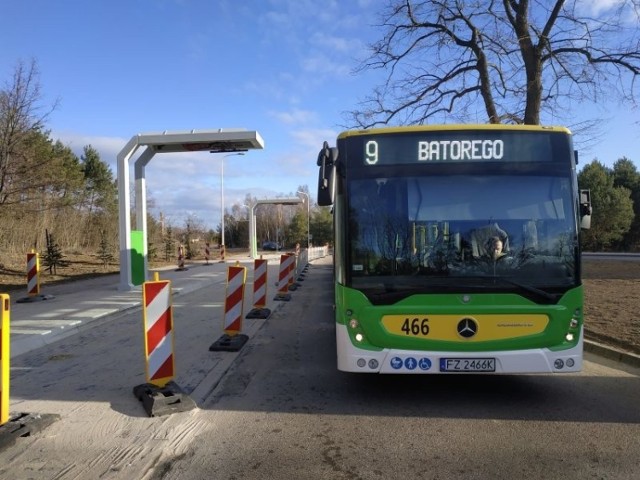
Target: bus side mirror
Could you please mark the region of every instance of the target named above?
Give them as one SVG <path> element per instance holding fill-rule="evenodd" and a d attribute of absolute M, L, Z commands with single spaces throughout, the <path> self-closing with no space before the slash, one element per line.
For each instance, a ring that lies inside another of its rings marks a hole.
<path fill-rule="evenodd" d="M 317 202 L 319 206 L 328 206 L 334 204 L 336 168 L 336 163 L 338 155 L 338 149 L 334 147 L 330 148 L 326 140 L 318 156 L 317 165 L 320 167 L 318 181 L 318 193 Z"/>
<path fill-rule="evenodd" d="M 582 229 L 590 229 L 591 222 L 592 208 L 590 194 L 590 190 L 584 189 L 580 191 L 580 225 Z"/>

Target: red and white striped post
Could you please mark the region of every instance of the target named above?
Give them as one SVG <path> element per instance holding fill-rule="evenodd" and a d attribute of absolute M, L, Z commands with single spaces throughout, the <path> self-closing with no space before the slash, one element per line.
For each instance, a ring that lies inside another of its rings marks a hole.
<path fill-rule="evenodd" d="M 39 263 L 39 255 L 33 249 L 31 253 L 27 253 L 27 292 L 28 296 L 32 297 L 38 295 L 40 292 Z"/>
<path fill-rule="evenodd" d="M 221 258 L 219 262 L 220 263 L 224 263 L 225 261 L 225 247 L 224 245 L 220 245 L 220 252 Z"/>
<path fill-rule="evenodd" d="M 221 338 L 212 344 L 209 349 L 211 351 L 236 351 L 240 349 L 248 339 L 248 336 L 240 333 L 242 330 L 242 317 L 244 297 L 244 289 L 246 281 L 246 267 L 241 267 L 237 261 L 236 265 L 227 267 L 227 283 L 225 295 L 223 318 L 223 329 L 224 333 Z"/>
<path fill-rule="evenodd" d="M 266 306 L 267 278 L 267 273 L 268 261 L 263 259 L 262 258 L 254 260 L 254 284 L 253 309 L 247 314 L 245 318 L 258 319 L 264 319 L 268 318 L 271 312 Z"/>
<path fill-rule="evenodd" d="M 294 281 L 297 268 L 297 255 L 292 253 L 287 254 L 292 258 L 292 262 L 289 266 L 287 277 L 288 289 L 291 290 L 295 290 L 298 285 Z"/>
<path fill-rule="evenodd" d="M 206 242 L 205 245 L 205 257 L 206 265 L 209 265 L 210 251 L 210 246 L 209 242 Z"/>
<path fill-rule="evenodd" d="M 224 310 L 223 329 L 224 333 L 230 336 L 236 335 L 242 331 L 242 316 L 244 296 L 244 289 L 246 281 L 246 267 L 242 267 L 238 265 L 227 267 L 227 283 Z"/>
<path fill-rule="evenodd" d="M 154 281 L 144 282 L 143 287 L 143 319 L 146 379 L 147 383 L 134 387 L 133 393 L 142 403 L 149 416 L 158 416 L 185 411 L 195 408 L 196 404 L 173 380 L 175 373 L 174 336 L 171 291 L 171 281 L 159 281 L 159 275 L 156 271 Z"/>
<path fill-rule="evenodd" d="M 171 292 L 171 281 L 160 281 L 144 282 L 143 288 L 145 356 L 146 362 L 146 376 L 147 382 L 161 387 L 173 379 L 175 374 L 174 367 L 174 343 Z"/>
<path fill-rule="evenodd" d="M 277 293 L 273 300 L 280 301 L 288 301 L 292 298 L 289 292 L 289 279 L 291 272 L 291 268 L 295 261 L 295 257 L 284 253 L 280 258 L 279 276 L 277 286 Z"/>
<path fill-rule="evenodd" d="M 26 268 L 27 284 L 27 296 L 21 298 L 16 301 L 16 303 L 29 303 L 55 298 L 51 295 L 40 295 L 40 273 L 39 254 L 32 249 L 30 253 L 27 253 L 27 264 Z"/>

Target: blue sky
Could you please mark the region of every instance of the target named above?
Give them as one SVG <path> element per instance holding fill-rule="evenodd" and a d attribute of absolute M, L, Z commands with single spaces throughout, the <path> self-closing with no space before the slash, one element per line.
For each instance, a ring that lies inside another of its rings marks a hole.
<path fill-rule="evenodd" d="M 366 44 L 380 37 L 380 30 L 374 27 L 382 2 L 378 0 L 117 0 L 103 1 L 0 0 L 3 21 L 0 37 L 0 83 L 8 82 L 18 59 L 38 61 L 45 106 L 59 100 L 47 123 L 53 135 L 81 155 L 83 146 L 91 143 L 116 173 L 116 155 L 133 135 L 150 132 L 242 128 L 258 131 L 264 139 L 266 149 L 226 158 L 224 168 L 225 205 L 242 202 L 248 192 L 259 199 L 294 194 L 300 185 L 308 185 L 314 197 L 317 179 L 316 155 L 325 139 L 333 145 L 344 121 L 343 112 L 350 110 L 382 79 L 379 73 L 353 74 L 353 69 L 366 54 Z M 220 154 L 196 153 L 157 155 L 147 168 L 147 187 L 155 205 L 154 214 L 162 211 L 173 224 L 182 226 L 188 213 L 212 228 L 220 222 Z M 610 120 L 604 125 L 602 139 L 591 150 L 580 153 L 583 165 L 595 157 L 608 166 L 624 155 L 640 166 L 638 112 L 628 105 L 576 105 L 578 114 L 594 113 Z M 594 13 L 617 0 L 590 0 Z"/>

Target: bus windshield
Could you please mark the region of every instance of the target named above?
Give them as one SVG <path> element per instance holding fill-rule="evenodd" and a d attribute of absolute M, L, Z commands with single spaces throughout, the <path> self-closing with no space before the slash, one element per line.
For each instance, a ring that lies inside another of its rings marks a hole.
<path fill-rule="evenodd" d="M 347 276 L 347 285 L 362 291 L 374 303 L 392 303 L 414 293 L 476 292 L 515 292 L 532 298 L 537 302 L 548 303 L 576 284 L 577 237 L 570 175 L 546 175 L 538 171 L 534 174 L 462 174 L 425 176 L 353 177 L 347 180 Z M 500 251 L 494 251 L 497 243 Z"/>

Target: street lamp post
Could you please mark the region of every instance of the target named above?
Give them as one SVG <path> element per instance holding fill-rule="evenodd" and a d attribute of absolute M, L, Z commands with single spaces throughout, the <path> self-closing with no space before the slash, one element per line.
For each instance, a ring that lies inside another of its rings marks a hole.
<path fill-rule="evenodd" d="M 245 154 L 242 152 L 237 152 L 222 156 L 221 162 L 221 248 L 224 248 L 225 242 L 225 228 L 224 217 L 225 213 L 224 198 L 224 158 L 231 156 L 241 156 Z"/>
<path fill-rule="evenodd" d="M 301 191 L 297 191 L 296 193 L 304 195 L 307 197 L 307 250 L 309 250 L 310 244 L 310 199 L 309 195 L 305 192 Z"/>

